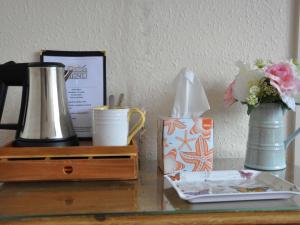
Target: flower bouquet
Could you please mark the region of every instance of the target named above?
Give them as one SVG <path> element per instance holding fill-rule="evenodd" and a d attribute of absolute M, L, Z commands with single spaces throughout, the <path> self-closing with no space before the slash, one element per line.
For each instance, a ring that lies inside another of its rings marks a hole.
<path fill-rule="evenodd" d="M 232 83 L 227 88 L 224 98 L 224 102 L 227 107 L 238 101 L 243 104 L 247 104 L 248 108 L 247 114 L 250 114 L 252 110 L 264 103 L 278 103 L 284 108 L 295 111 L 295 101 L 294 96 L 300 92 L 300 79 L 298 75 L 299 71 L 299 65 L 296 60 L 274 63 L 270 61 L 257 60 L 255 64 L 252 67 L 239 61 L 235 64 L 239 67 L 239 72 Z"/>

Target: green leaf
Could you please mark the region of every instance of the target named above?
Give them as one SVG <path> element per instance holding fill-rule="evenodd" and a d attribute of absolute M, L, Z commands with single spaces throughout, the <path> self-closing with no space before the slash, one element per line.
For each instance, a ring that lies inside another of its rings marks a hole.
<path fill-rule="evenodd" d="M 264 61 L 261 59 L 257 59 L 255 63 L 255 65 L 259 68 L 263 68 L 265 65 Z"/>
<path fill-rule="evenodd" d="M 298 60 L 294 58 L 293 60 L 292 58 L 292 63 L 297 66 L 299 66 L 299 64 Z"/>
<path fill-rule="evenodd" d="M 250 114 L 255 107 L 250 105 L 248 105 L 247 112 L 248 115 L 250 115 Z"/>

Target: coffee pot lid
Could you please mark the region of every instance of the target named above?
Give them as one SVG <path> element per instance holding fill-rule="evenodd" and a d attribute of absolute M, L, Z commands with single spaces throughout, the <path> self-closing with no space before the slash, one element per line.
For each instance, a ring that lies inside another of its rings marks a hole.
<path fill-rule="evenodd" d="M 65 65 L 61 63 L 53 62 L 36 62 L 32 63 L 30 63 L 29 62 L 28 67 L 65 67 Z"/>

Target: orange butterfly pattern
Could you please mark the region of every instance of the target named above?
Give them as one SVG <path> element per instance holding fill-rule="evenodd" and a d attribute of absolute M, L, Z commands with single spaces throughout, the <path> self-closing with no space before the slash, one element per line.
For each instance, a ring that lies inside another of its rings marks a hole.
<path fill-rule="evenodd" d="M 164 120 L 164 125 L 163 132 L 164 162 L 165 174 L 173 173 L 176 171 L 184 170 L 187 171 L 208 171 L 212 170 L 213 166 L 213 120 L 210 118 L 182 118 L 178 119 L 172 119 Z"/>

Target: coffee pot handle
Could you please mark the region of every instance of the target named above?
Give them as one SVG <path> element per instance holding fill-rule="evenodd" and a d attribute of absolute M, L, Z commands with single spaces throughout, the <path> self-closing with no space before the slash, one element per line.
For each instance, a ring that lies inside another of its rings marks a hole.
<path fill-rule="evenodd" d="M 4 108 L 6 97 L 8 87 L 5 83 L 1 82 L 0 85 L 0 120 L 1 122 L 3 112 L 4 110 Z M 4 129 L 15 130 L 17 129 L 17 124 L 1 124 L 0 122 L 0 129 Z"/>
<path fill-rule="evenodd" d="M 16 136 L 18 136 L 19 130 L 23 123 L 24 115 L 26 108 L 27 99 L 28 93 L 28 64 L 26 63 L 16 63 L 11 61 L 7 63 L 0 65 L 0 129 L 17 130 L 17 132 Z M 22 97 L 18 123 L 14 124 L 1 124 L 2 115 L 4 110 L 4 107 L 6 99 L 7 91 L 9 86 L 21 86 L 23 87 L 22 92 Z"/>

